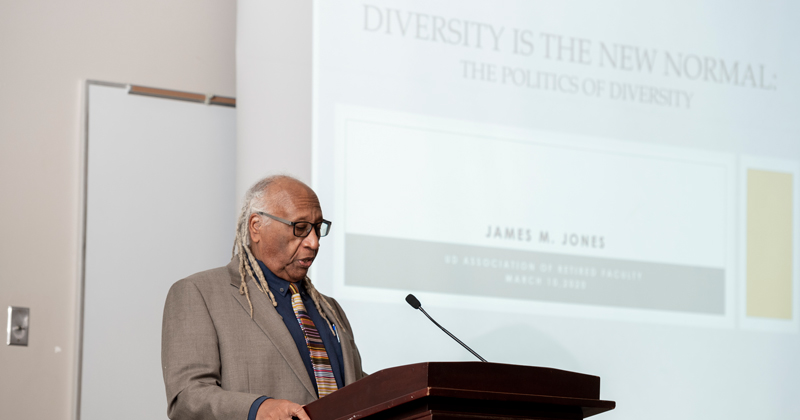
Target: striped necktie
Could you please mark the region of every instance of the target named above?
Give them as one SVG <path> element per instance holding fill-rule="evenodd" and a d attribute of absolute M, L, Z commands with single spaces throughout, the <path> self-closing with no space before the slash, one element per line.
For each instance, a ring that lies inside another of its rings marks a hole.
<path fill-rule="evenodd" d="M 310 353 L 310 357 L 317 385 L 318 397 L 323 397 L 338 389 L 331 365 L 323 342 L 318 331 L 306 310 L 296 285 L 292 283 L 288 286 L 292 294 L 291 299 L 294 312 L 302 330 Z"/>

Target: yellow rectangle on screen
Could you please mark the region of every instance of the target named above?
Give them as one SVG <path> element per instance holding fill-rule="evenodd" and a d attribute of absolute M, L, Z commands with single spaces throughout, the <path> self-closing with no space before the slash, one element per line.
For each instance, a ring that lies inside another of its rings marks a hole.
<path fill-rule="evenodd" d="M 792 319 L 792 286 L 793 264 L 792 234 L 793 230 L 792 209 L 793 197 L 792 174 L 752 169 L 747 170 L 747 211 L 746 244 L 747 248 L 746 265 L 746 312 L 748 317 L 762 317 L 778 319 Z"/>

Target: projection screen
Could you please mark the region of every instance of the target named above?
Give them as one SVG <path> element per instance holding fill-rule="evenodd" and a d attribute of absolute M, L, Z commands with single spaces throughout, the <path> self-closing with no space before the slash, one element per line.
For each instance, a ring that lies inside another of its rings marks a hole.
<path fill-rule="evenodd" d="M 800 160 L 800 59 L 794 44 L 800 37 L 800 6 L 792 2 L 720 1 L 594 1 L 345 1 L 313 3 L 313 184 L 332 227 L 311 274 L 321 291 L 337 298 L 349 315 L 367 372 L 420 361 L 474 359 L 405 303 L 404 295 L 414 292 L 428 312 L 489 361 L 558 368 L 601 376 L 601 398 L 618 401 L 616 410 L 601 415 L 607 419 L 704 419 L 800 418 L 795 396 L 800 389 L 799 280 Z"/>

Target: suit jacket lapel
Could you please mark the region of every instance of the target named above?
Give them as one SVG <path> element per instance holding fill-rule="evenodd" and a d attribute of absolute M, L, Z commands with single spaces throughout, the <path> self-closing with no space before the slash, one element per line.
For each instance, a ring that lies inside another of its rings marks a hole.
<path fill-rule="evenodd" d="M 356 373 L 353 364 L 354 359 L 353 354 L 354 348 L 350 345 L 355 341 L 351 333 L 342 327 L 343 324 L 337 313 L 332 313 L 327 308 L 327 306 L 323 305 L 323 310 L 333 321 L 336 325 L 342 351 L 342 356 L 344 364 L 344 372 L 345 376 L 344 380 L 345 386 L 356 381 Z"/>
<path fill-rule="evenodd" d="M 276 311 L 267 296 L 258 289 L 252 277 L 248 276 L 247 283 L 250 299 L 253 305 L 253 320 L 267 336 L 275 346 L 310 394 L 316 399 L 317 395 L 304 364 L 298 352 L 297 347 L 291 335 L 288 331 L 281 316 Z M 241 280 L 238 271 L 238 256 L 234 258 L 228 266 L 228 270 L 231 276 L 232 293 L 242 306 L 249 318 L 250 308 L 245 295 L 239 293 L 239 287 Z"/>
<path fill-rule="evenodd" d="M 345 385 L 355 382 L 357 380 L 355 368 L 353 365 L 354 357 L 353 353 L 354 349 L 350 344 L 354 342 L 352 336 L 349 331 L 345 331 L 340 334 L 342 345 L 342 353 L 344 361 L 345 379 Z"/>

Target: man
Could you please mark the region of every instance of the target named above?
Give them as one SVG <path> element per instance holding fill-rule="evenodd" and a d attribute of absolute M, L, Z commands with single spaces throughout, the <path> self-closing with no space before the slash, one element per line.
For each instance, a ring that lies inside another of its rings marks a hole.
<path fill-rule="evenodd" d="M 233 258 L 227 266 L 195 274 L 174 284 L 170 290 L 165 303 L 162 334 L 162 365 L 168 403 L 168 417 L 174 419 L 287 420 L 295 417 L 301 420 L 310 420 L 301 406 L 365 376 L 347 317 L 336 301 L 317 292 L 306 275 L 318 252 L 320 237 L 327 235 L 331 223 L 323 219 L 317 195 L 302 182 L 288 176 L 273 176 L 259 181 L 248 191 L 239 217 Z"/>

